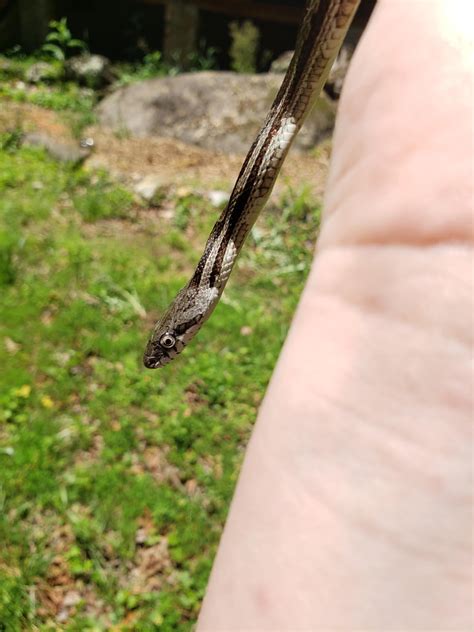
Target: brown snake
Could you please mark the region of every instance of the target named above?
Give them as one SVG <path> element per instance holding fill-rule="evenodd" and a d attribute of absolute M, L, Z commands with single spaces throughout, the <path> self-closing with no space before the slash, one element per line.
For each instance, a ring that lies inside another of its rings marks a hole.
<path fill-rule="evenodd" d="M 149 369 L 163 366 L 179 354 L 211 314 L 218 302 L 239 253 L 245 240 L 268 198 L 291 144 L 321 90 L 358 6 L 360 0 L 308 0 L 296 44 L 294 56 L 265 121 L 246 157 L 227 205 L 211 231 L 202 256 L 190 281 L 178 294 L 168 309 L 155 326 L 145 350 L 144 363 Z"/>

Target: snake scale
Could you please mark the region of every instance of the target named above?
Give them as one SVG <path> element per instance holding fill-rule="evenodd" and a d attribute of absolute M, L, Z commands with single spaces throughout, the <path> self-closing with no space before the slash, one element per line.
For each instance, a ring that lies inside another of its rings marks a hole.
<path fill-rule="evenodd" d="M 264 123 L 245 159 L 227 205 L 211 231 L 203 253 L 191 278 L 185 287 L 181 289 L 168 309 L 155 326 L 147 344 L 144 356 L 145 367 L 153 369 L 164 366 L 180 353 L 209 317 L 217 304 L 245 240 L 268 198 L 292 142 L 321 90 L 358 6 L 360 0 L 308 0 L 292 60 Z"/>

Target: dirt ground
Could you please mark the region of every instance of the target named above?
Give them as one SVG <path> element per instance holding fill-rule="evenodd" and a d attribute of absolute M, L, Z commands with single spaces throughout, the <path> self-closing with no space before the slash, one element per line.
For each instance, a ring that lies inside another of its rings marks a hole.
<path fill-rule="evenodd" d="M 84 130 L 83 136 L 93 138 L 94 148 L 85 162 L 86 168 L 93 169 L 103 167 L 114 177 L 126 184 L 132 184 L 149 175 L 156 176 L 163 186 L 214 189 L 230 191 L 240 169 L 244 156 L 220 153 L 185 144 L 176 140 L 155 137 L 151 138 L 135 138 L 95 126 Z M 2 104 L 0 115 L 0 131 L 6 131 L 15 127 L 28 132 L 35 131 L 47 135 L 60 145 L 78 145 L 79 141 L 72 136 L 69 126 L 60 114 L 34 105 L 8 102 Z M 328 169 L 331 143 L 326 140 L 311 154 L 305 155 L 291 151 L 284 165 L 275 189 L 277 195 L 283 187 L 290 186 L 296 189 L 306 185 L 318 199 L 322 197 Z"/>

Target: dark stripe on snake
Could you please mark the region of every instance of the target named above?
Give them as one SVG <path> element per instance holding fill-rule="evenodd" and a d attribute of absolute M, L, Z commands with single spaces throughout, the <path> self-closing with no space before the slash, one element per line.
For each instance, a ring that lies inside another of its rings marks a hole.
<path fill-rule="evenodd" d="M 229 241 L 254 189 L 258 173 L 261 168 L 261 164 L 272 138 L 280 128 L 283 114 L 287 108 L 283 102 L 277 107 L 282 95 L 286 92 L 289 84 L 296 84 L 300 81 L 305 69 L 314 49 L 318 47 L 321 39 L 321 24 L 327 14 L 329 6 L 331 0 L 320 0 L 317 10 L 311 17 L 309 30 L 307 35 L 292 62 L 292 67 L 282 85 L 275 99 L 267 119 L 263 127 L 267 127 L 273 117 L 271 129 L 254 160 L 250 176 L 246 180 L 243 190 L 237 191 L 241 179 L 255 150 L 258 140 L 256 139 L 242 167 L 227 208 L 223 216 L 230 214 L 227 229 L 216 256 L 210 276 L 210 287 L 215 287 Z M 204 266 L 204 262 L 195 282 L 199 284 Z M 238 250 L 241 244 L 236 244 Z"/>

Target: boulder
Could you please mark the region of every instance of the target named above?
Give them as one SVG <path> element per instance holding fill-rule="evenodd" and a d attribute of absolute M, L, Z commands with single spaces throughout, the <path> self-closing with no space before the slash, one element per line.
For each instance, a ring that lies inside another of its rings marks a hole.
<path fill-rule="evenodd" d="M 275 74 L 245 75 L 229 72 L 208 71 L 199 73 L 188 73 L 173 77 L 158 78 L 142 81 L 120 88 L 108 96 L 98 105 L 97 112 L 101 125 L 122 132 L 127 132 L 138 137 L 153 136 L 173 138 L 208 149 L 232 153 L 246 153 L 263 121 L 282 81 L 282 75 Z M 336 107 L 324 94 L 318 101 L 295 142 L 296 148 L 300 150 L 310 149 L 331 132 L 334 124 Z"/>
<path fill-rule="evenodd" d="M 333 64 L 325 86 L 325 92 L 333 99 L 339 99 L 352 56 L 354 52 L 354 47 L 349 44 L 344 44 L 340 51 L 340 52 Z"/>
<path fill-rule="evenodd" d="M 82 85 L 85 85 L 91 88 L 101 88 L 110 83 L 115 79 L 111 67 L 110 62 L 105 56 L 94 54 L 85 53 L 80 55 L 72 57 L 66 62 L 65 71 L 68 78 Z"/>
<path fill-rule="evenodd" d="M 339 99 L 352 55 L 354 51 L 354 45 L 350 43 L 345 43 L 341 49 L 331 68 L 324 90 L 334 100 Z M 293 57 L 294 51 L 286 51 L 273 61 L 270 69 L 272 73 L 284 74 L 287 70 Z"/>
<path fill-rule="evenodd" d="M 272 63 L 270 69 L 271 73 L 283 74 L 287 71 L 294 53 L 295 52 L 291 50 L 283 53 L 276 58 Z"/>

